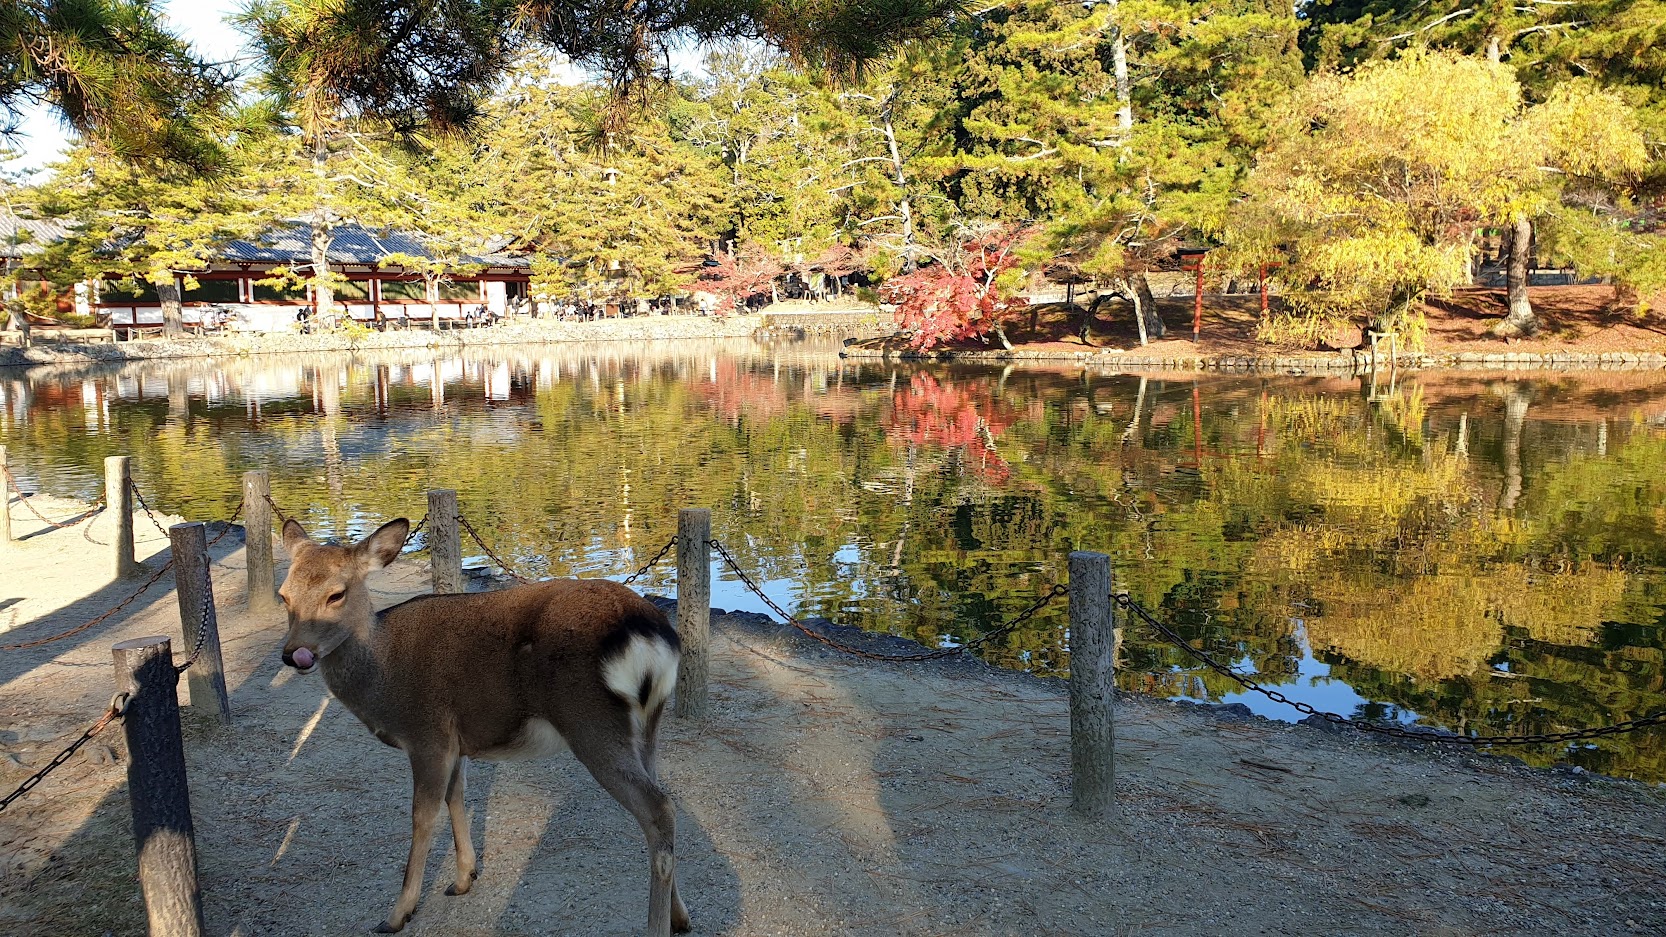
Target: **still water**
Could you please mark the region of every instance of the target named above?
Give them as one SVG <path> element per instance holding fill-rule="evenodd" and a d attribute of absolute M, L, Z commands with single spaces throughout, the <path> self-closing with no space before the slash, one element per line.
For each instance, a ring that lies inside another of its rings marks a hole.
<path fill-rule="evenodd" d="M 523 575 L 625 576 L 673 536 L 679 507 L 711 506 L 715 534 L 787 609 L 941 646 L 969 639 L 1022 609 L 1064 576 L 1068 550 L 1109 552 L 1120 585 L 1198 646 L 1323 709 L 1483 734 L 1512 735 L 1605 725 L 1666 707 L 1666 374 L 1414 375 L 1389 388 L 1336 377 L 1202 377 L 843 362 L 826 346 L 686 342 L 548 346 L 435 357 L 431 352 L 152 363 L 0 372 L 0 433 L 23 487 L 88 498 L 99 495 L 104 455 L 130 454 L 137 483 L 155 505 L 195 519 L 225 518 L 237 505 L 242 470 L 270 469 L 275 500 L 317 534 L 355 536 L 394 516 L 422 517 L 426 488 L 457 488 L 464 513 Z M 1122 685 L 1151 694 L 1243 703 L 1270 717 L 1294 715 L 1200 668 L 1139 626 L 1126 629 Z M 1536 764 L 1562 760 L 1614 775 L 1666 781 L 1666 733 L 1658 728 L 1585 745 L 1512 749 Z M 1068 672 L 1067 613 L 1061 600 L 985 652 L 996 664 L 1048 674 Z M 720 572 L 714 605 L 763 611 L 764 605 Z M 645 578 L 651 590 L 671 592 L 669 562 Z"/>

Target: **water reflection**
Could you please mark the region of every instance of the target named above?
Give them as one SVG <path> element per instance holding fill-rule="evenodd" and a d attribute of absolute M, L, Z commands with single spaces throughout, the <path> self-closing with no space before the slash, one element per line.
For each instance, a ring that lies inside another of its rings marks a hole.
<path fill-rule="evenodd" d="M 1136 376 L 973 367 L 910 368 L 839 361 L 828 349 L 736 342 L 527 347 L 491 353 L 236 359 L 0 372 L 0 432 L 26 485 L 95 497 L 103 455 L 129 453 L 147 496 L 189 517 L 227 517 L 236 502 L 241 470 L 270 468 L 275 499 L 314 528 L 341 537 L 365 532 L 390 515 L 422 516 L 425 488 L 456 487 L 466 511 L 524 573 L 624 576 L 672 535 L 679 507 L 713 506 L 715 531 L 778 599 L 811 613 L 936 644 L 968 638 L 1018 611 L 1061 576 L 1069 549 L 1106 550 L 1129 591 L 1204 648 L 1273 677 L 1291 695 L 1317 704 L 1492 735 L 1606 724 L 1664 707 L 1662 615 L 1666 586 L 1666 377 L 1643 373 L 1518 376 L 1455 374 L 1402 379 L 1392 392 L 1348 379 Z M 1131 628 L 1124 649 L 1125 685 L 1159 694 L 1237 700 L 1232 684 L 1196 669 L 1184 655 Z M 1661 734 L 1655 730 L 1568 752 L 1529 752 L 1542 761 L 1558 755 L 1596 770 L 1666 780 Z M 1052 674 L 1069 667 L 1061 607 L 990 650 L 995 662 Z M 762 608 L 731 583 L 719 585 L 717 605 Z"/>

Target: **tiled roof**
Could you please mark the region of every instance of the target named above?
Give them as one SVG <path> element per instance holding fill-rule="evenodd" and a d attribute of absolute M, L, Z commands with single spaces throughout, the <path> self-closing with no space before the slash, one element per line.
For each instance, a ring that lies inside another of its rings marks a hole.
<path fill-rule="evenodd" d="M 403 253 L 421 257 L 431 256 L 418 239 L 402 232 L 372 229 L 354 224 L 344 224 L 334 229 L 328 255 L 331 263 L 375 265 L 392 253 Z M 292 264 L 306 264 L 311 262 L 310 228 L 304 223 L 288 223 L 280 227 L 273 228 L 251 240 L 236 240 L 229 243 L 223 253 L 225 260 L 236 261 Z M 492 252 L 472 259 L 493 266 L 527 266 L 525 257 Z"/>
<path fill-rule="evenodd" d="M 0 257 L 19 258 L 37 249 L 39 245 L 59 240 L 67 235 L 68 229 L 60 222 L 49 220 L 36 220 L 20 218 L 0 211 Z"/>

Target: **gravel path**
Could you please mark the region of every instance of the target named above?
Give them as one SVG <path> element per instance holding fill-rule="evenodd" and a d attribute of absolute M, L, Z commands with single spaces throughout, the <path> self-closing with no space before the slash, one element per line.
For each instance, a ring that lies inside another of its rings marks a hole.
<path fill-rule="evenodd" d="M 667 720 L 660 768 L 680 807 L 679 876 L 698 935 L 1340 934 L 1666 934 L 1666 796 L 1660 789 L 1573 773 L 1532 770 L 1506 759 L 1446 754 L 1144 698 L 1126 698 L 1118 710 L 1120 817 L 1104 824 L 1077 823 L 1068 812 L 1068 723 L 1063 685 L 965 662 L 887 666 L 842 657 L 752 614 L 714 617 L 711 719 L 701 724 Z M 221 732 L 189 719 L 187 748 L 210 933 L 248 936 L 360 934 L 379 920 L 394 896 L 408 835 L 408 772 L 402 755 L 377 743 L 312 677 L 298 677 L 278 663 L 281 618 L 241 613 L 242 551 L 235 532 L 217 549 L 216 581 L 236 728 Z M 471 766 L 468 800 L 485 870 L 471 895 L 449 898 L 449 833 L 439 833 L 412 935 L 636 934 L 645 915 L 647 860 L 636 824 L 566 756 L 545 762 Z M 0 817 L 0 933 L 23 935 L 143 934 L 143 912 L 133 877 L 119 732 L 109 732 Z M 107 623 L 46 649 L 0 652 L 0 766 L 7 791 L 96 716 L 111 693 L 109 644 L 126 637 L 179 630 L 173 595 L 162 584 Z M 100 553 L 73 530 L 49 532 L 3 552 L 0 622 L 11 642 L 60 631 L 114 604 L 133 584 L 104 585 Z M 404 562 L 372 579 L 382 603 L 420 591 L 427 570 Z"/>

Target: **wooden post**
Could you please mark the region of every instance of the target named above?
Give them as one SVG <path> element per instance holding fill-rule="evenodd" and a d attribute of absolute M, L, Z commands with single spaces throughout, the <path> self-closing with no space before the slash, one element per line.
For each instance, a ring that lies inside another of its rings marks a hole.
<path fill-rule="evenodd" d="M 677 629 L 683 646 L 677 681 L 674 709 L 676 716 L 694 719 L 704 718 L 708 710 L 707 682 L 709 667 L 710 564 L 711 512 L 705 508 L 690 508 L 679 511 L 677 554 L 678 574 L 677 601 Z"/>
<path fill-rule="evenodd" d="M 183 650 L 188 656 L 195 647 L 201 634 L 202 650 L 187 672 L 193 710 L 204 713 L 214 711 L 221 725 L 231 724 L 231 714 L 225 681 L 220 641 L 217 626 L 217 611 L 214 605 L 205 527 L 202 522 L 176 524 L 169 528 L 176 591 L 182 624 Z"/>
<path fill-rule="evenodd" d="M 4 445 L 0 445 L 0 544 L 8 544 L 12 542 L 10 511 L 11 492 L 7 449 Z"/>
<path fill-rule="evenodd" d="M 1071 660 L 1069 681 L 1071 724 L 1072 810 L 1087 819 L 1101 819 L 1114 811 L 1114 690 L 1115 639 L 1112 609 L 1112 580 L 1109 556 L 1099 553 L 1075 551 L 1069 555 L 1069 611 Z"/>
<path fill-rule="evenodd" d="M 269 472 L 265 470 L 254 470 L 243 473 L 243 498 L 245 525 L 245 555 L 247 570 L 247 608 L 251 611 L 266 611 L 276 606 L 273 557 L 272 519 Z"/>
<path fill-rule="evenodd" d="M 428 522 L 432 588 L 436 594 L 464 592 L 461 563 L 462 557 L 456 492 L 448 488 L 428 491 Z"/>
<path fill-rule="evenodd" d="M 112 577 L 117 579 L 131 576 L 142 570 L 134 555 L 133 502 L 129 456 L 112 456 L 105 459 L 106 506 L 113 523 L 111 542 L 112 558 L 111 565 Z"/>
<path fill-rule="evenodd" d="M 129 758 L 127 773 L 139 878 L 148 916 L 150 934 L 172 937 L 201 937 L 205 931 L 177 696 L 177 676 L 168 637 L 154 636 L 123 641 L 112 646 L 117 690 L 127 694 L 124 728 Z"/>

